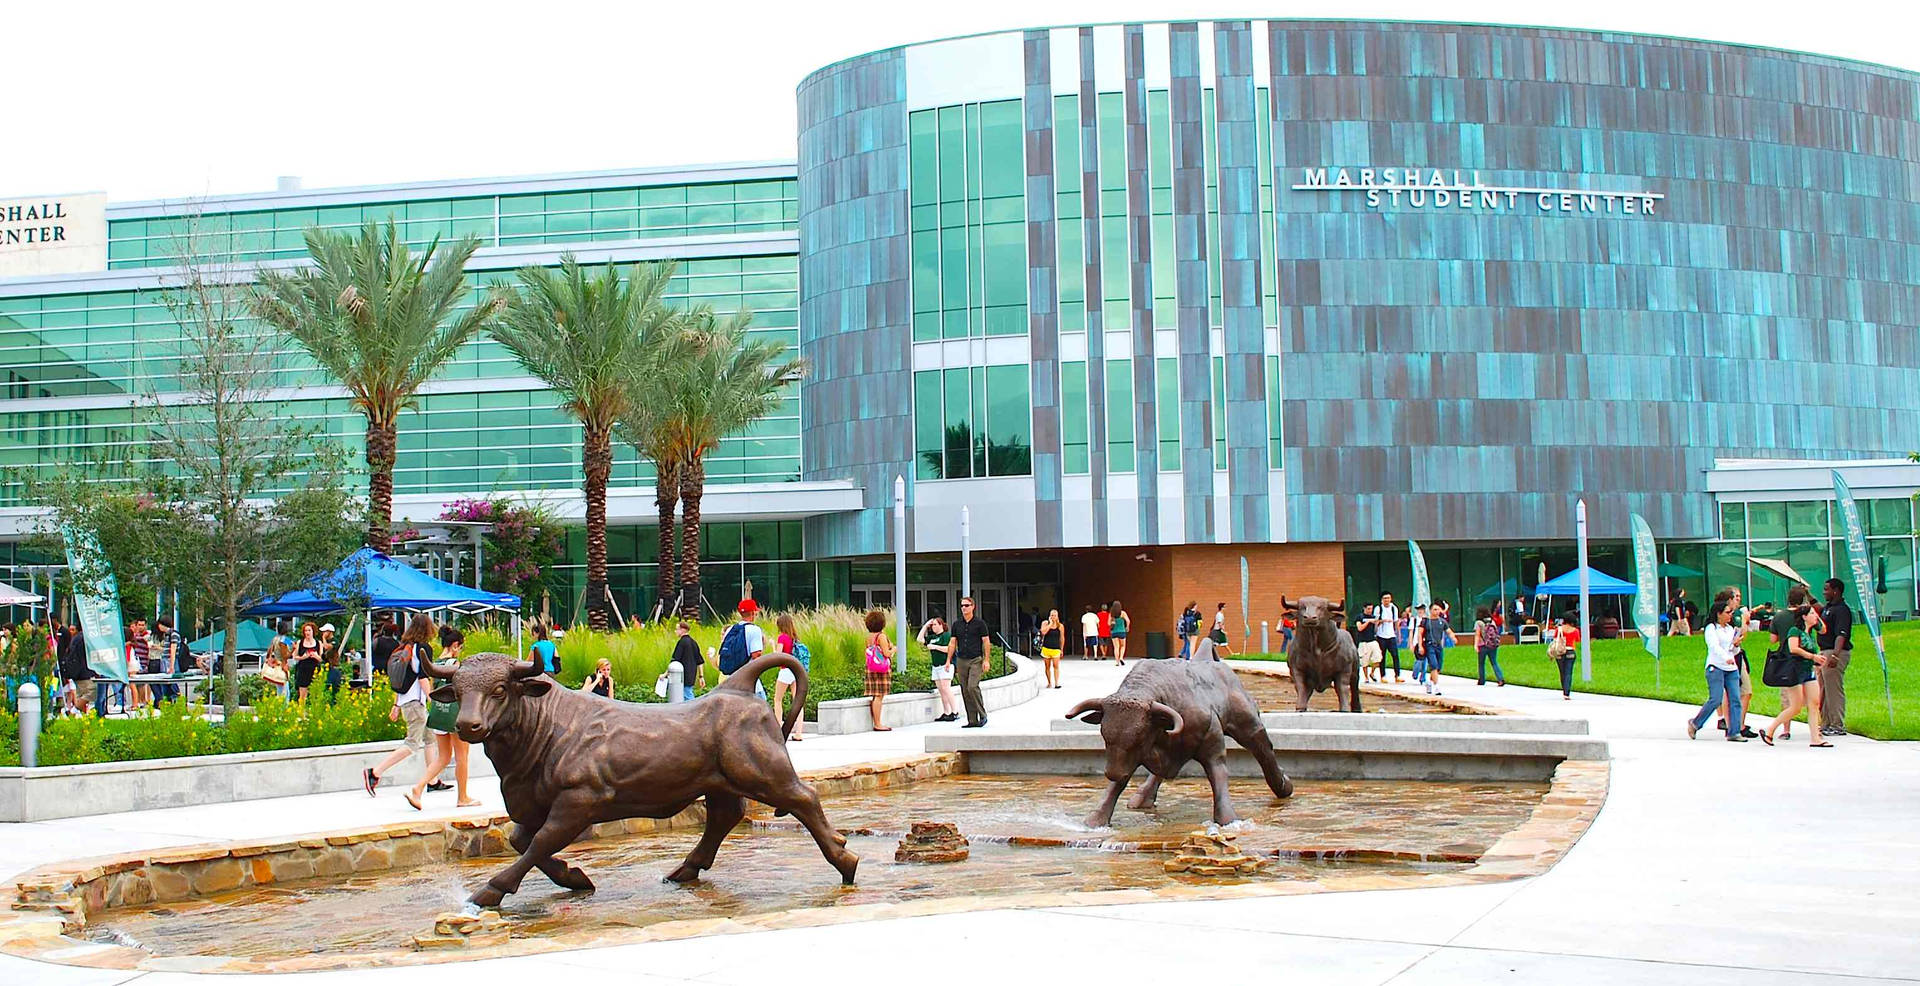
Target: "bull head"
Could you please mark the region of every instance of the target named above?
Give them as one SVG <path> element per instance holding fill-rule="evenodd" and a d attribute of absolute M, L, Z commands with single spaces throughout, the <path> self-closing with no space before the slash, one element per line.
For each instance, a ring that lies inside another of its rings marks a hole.
<path fill-rule="evenodd" d="M 1144 762 L 1157 742 L 1179 737 L 1184 729 L 1184 719 L 1178 711 L 1159 701 L 1146 702 L 1109 696 L 1103 699 L 1088 699 L 1075 706 L 1065 717 L 1099 725 L 1107 756 L 1106 776 L 1114 782 L 1128 777 Z"/>
<path fill-rule="evenodd" d="M 451 668 L 437 666 L 428 661 L 425 665 L 428 675 L 448 681 L 434 689 L 431 696 L 434 701 L 459 704 L 456 730 L 461 739 L 470 743 L 482 742 L 505 720 L 511 719 L 516 705 L 522 698 L 536 698 L 546 694 L 554 685 L 550 679 L 540 676 L 539 666 L 534 661 L 517 661 L 504 654 L 482 652 Z"/>

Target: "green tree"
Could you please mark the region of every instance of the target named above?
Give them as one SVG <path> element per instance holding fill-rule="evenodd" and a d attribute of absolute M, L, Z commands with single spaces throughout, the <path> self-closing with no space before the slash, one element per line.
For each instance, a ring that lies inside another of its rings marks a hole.
<path fill-rule="evenodd" d="M 358 540 L 353 501 L 343 481 L 344 454 L 311 427 L 289 426 L 289 409 L 272 399 L 278 373 L 275 335 L 245 322 L 252 300 L 246 271 L 210 261 L 197 248 L 191 219 L 175 248 L 178 267 L 163 288 L 163 300 L 178 328 L 179 342 L 168 354 L 171 389 L 144 392 L 141 416 L 147 435 L 145 462 L 126 484 L 102 485 L 71 477 L 42 486 L 43 500 L 54 506 L 52 520 L 79 524 L 94 531 L 119 581 L 177 588 L 210 608 L 228 629 L 237 626 L 240 609 L 254 600 L 295 588 L 315 572 L 329 569 Z M 236 634 L 228 632 L 225 647 L 226 695 L 237 689 Z M 73 571 L 69 579 L 80 591 L 96 591 L 106 572 Z"/>
<path fill-rule="evenodd" d="M 366 419 L 365 457 L 369 472 L 366 544 L 382 552 L 389 550 L 398 415 L 413 403 L 418 388 L 496 317 L 505 300 L 495 295 L 463 313 L 457 309 L 468 294 L 464 268 L 479 242 L 470 236 L 443 246 L 437 237 L 417 255 L 407 246 L 391 221 L 383 225 L 369 222 L 355 234 L 308 228 L 304 237 L 313 265 L 294 269 L 261 271 L 253 306 L 259 316 L 299 344 L 323 370 L 343 384 Z"/>
<path fill-rule="evenodd" d="M 679 565 L 682 615 L 697 618 L 701 601 L 700 550 L 701 503 L 705 484 L 705 457 L 725 439 L 775 410 L 786 397 L 789 381 L 797 379 L 805 370 L 804 360 L 787 360 L 785 345 L 775 340 L 754 340 L 749 333 L 751 314 L 744 311 L 725 316 L 716 315 L 710 307 L 701 306 L 683 314 L 679 333 L 661 355 L 666 364 L 659 384 L 667 409 L 662 438 L 663 454 L 674 463 L 682 517 Z"/>
<path fill-rule="evenodd" d="M 670 407 L 659 399 L 633 401 L 617 428 L 617 435 L 654 464 L 658 546 L 656 567 L 657 581 L 657 597 L 662 608 L 672 604 L 679 581 L 679 574 L 675 543 L 675 513 L 679 498 L 678 481 L 668 425 Z M 651 351 L 653 380 L 664 370 L 659 351 Z"/>
<path fill-rule="evenodd" d="M 587 550 L 587 606 L 589 625 L 599 631 L 610 625 L 606 546 L 606 504 L 614 428 L 635 403 L 647 400 L 649 353 L 675 320 L 675 313 L 663 301 L 674 267 L 665 263 L 636 265 L 625 278 L 612 263 L 590 271 L 569 254 L 558 269 L 530 267 L 519 270 L 515 288 L 505 294 L 505 309 L 491 332 L 529 371 L 543 380 L 559 395 L 561 407 L 581 423 Z"/>

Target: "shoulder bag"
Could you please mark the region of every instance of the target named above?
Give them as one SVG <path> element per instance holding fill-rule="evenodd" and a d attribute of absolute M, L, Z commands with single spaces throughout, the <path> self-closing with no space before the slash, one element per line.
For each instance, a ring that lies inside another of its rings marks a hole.
<path fill-rule="evenodd" d="M 1784 640 L 1779 648 L 1768 653 L 1762 672 L 1762 681 L 1766 686 L 1784 688 L 1799 684 L 1798 666 L 1800 661 L 1792 655 L 1788 643 Z"/>

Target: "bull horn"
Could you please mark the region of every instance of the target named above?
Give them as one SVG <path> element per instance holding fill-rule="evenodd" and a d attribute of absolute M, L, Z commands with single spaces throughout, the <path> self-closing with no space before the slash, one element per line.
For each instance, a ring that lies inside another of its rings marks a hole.
<path fill-rule="evenodd" d="M 1346 609 L 1344 597 L 1332 606 L 1332 611 L 1337 612 L 1344 613 Z"/>
<path fill-rule="evenodd" d="M 1104 709 L 1104 699 L 1098 698 L 1089 698 L 1079 703 L 1063 716 L 1067 720 L 1075 719 L 1088 712 Z"/>
<path fill-rule="evenodd" d="M 1280 597 L 1280 603 L 1284 611 L 1285 610 L 1297 610 L 1298 606 L 1289 602 L 1283 593 Z"/>
<path fill-rule="evenodd" d="M 1150 712 L 1158 712 L 1166 714 L 1173 720 L 1173 724 L 1169 731 L 1169 737 L 1178 736 L 1184 727 L 1184 720 L 1178 711 L 1162 702 L 1154 701 L 1149 706 Z"/>
<path fill-rule="evenodd" d="M 515 679 L 528 678 L 536 676 L 540 673 L 539 665 L 530 659 L 526 661 L 512 661 L 509 666 L 510 678 Z"/>
<path fill-rule="evenodd" d="M 452 679 L 458 667 L 457 663 L 450 662 L 444 665 L 429 660 L 422 663 L 425 674 L 431 677 L 441 679 Z"/>

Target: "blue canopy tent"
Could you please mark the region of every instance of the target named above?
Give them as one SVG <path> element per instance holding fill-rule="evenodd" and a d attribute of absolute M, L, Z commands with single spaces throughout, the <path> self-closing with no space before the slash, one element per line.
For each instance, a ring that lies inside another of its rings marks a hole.
<path fill-rule="evenodd" d="M 1618 620 L 1624 625 L 1626 617 L 1624 610 L 1624 597 L 1638 594 L 1638 587 L 1635 583 L 1622 580 L 1598 571 L 1588 566 L 1585 570 L 1587 574 L 1589 595 L 1622 597 L 1619 607 Z M 1581 569 L 1577 568 L 1569 572 L 1543 582 L 1536 588 L 1536 593 L 1542 596 L 1578 596 L 1580 592 L 1580 579 Z"/>
<path fill-rule="evenodd" d="M 464 614 L 504 610 L 514 614 L 515 647 L 520 650 L 518 613 L 522 602 L 518 595 L 489 592 L 437 579 L 379 552 L 363 547 L 346 558 L 334 570 L 311 577 L 304 587 L 248 606 L 243 616 L 322 615 L 362 608 L 419 611 L 443 609 Z M 365 654 L 372 655 L 371 626 L 366 626 Z"/>

